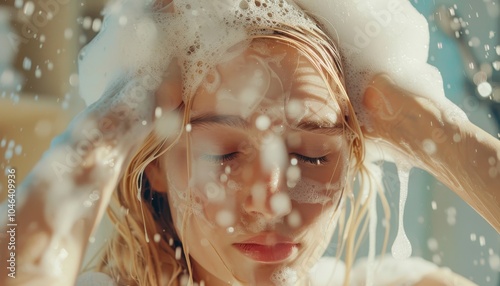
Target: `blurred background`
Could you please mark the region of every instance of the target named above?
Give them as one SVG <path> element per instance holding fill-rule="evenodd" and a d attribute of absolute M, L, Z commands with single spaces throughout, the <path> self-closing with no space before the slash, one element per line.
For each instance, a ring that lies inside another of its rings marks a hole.
<path fill-rule="evenodd" d="M 77 62 L 79 50 L 95 36 L 101 28 L 104 0 L 5 0 L 0 3 L 0 169 L 5 170 L 11 166 L 17 169 L 17 180 L 21 181 L 49 146 L 52 138 L 63 130 L 71 118 L 85 106 L 77 94 L 78 85 Z M 411 0 L 412 4 L 428 19 L 431 38 L 430 44 L 429 63 L 437 67 L 442 73 L 446 96 L 466 112 L 470 120 L 494 136 L 500 138 L 500 26 L 500 4 L 498 0 Z M 405 211 L 405 228 L 413 247 L 413 253 L 444 267 L 448 267 L 480 285 L 500 286 L 500 235 L 457 196 L 425 172 L 415 169 L 411 171 L 409 196 Z M 396 235 L 399 192 L 399 185 L 394 165 L 385 164 L 385 183 L 392 208 L 390 246 Z M 112 227 L 105 221 L 98 232 L 91 239 L 87 261 L 98 252 Z M 5 180 L 0 180 L 0 199 L 4 200 L 6 193 Z M 366 255 L 367 248 L 363 246 L 359 255 Z M 334 252 L 334 241 L 329 252 Z M 378 231 L 383 235 L 383 226 Z"/>

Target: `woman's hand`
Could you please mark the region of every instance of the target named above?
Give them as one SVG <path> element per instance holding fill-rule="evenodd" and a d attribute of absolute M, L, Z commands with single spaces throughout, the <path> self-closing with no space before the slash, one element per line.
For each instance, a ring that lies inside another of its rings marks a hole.
<path fill-rule="evenodd" d="M 181 103 L 181 78 L 177 69 L 169 69 L 170 73 L 158 80 L 153 76 L 143 72 L 132 77 L 124 77 L 107 90 L 100 100 L 87 108 L 73 120 L 66 131 L 54 140 L 51 146 L 18 189 L 16 216 L 16 279 L 9 278 L 5 266 L 0 271 L 0 285 L 73 285 L 80 265 L 89 236 L 102 217 L 120 177 L 134 155 L 154 128 L 156 120 L 168 118 Z M 7 260 L 10 254 L 5 246 L 0 251 L 0 258 Z"/>
<path fill-rule="evenodd" d="M 450 102 L 444 100 L 439 101 L 432 98 L 413 94 L 396 85 L 387 75 L 380 75 L 375 77 L 365 92 L 364 104 L 370 116 L 370 126 L 365 126 L 365 134 L 367 138 L 377 140 L 381 143 L 389 145 L 411 160 L 413 164 L 424 169 L 432 174 L 460 196 L 488 221 L 500 233 L 500 141 L 462 117 L 458 115 L 457 107 Z"/>

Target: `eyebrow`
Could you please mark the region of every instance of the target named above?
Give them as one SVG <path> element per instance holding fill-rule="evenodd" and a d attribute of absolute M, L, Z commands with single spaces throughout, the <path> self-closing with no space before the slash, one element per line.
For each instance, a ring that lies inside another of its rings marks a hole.
<path fill-rule="evenodd" d="M 204 126 L 212 124 L 224 125 L 230 127 L 248 129 L 249 127 L 249 123 L 241 117 L 234 115 L 221 115 L 206 113 L 195 117 L 191 118 L 190 123 L 193 127 L 198 126 Z"/>
<path fill-rule="evenodd" d="M 291 126 L 292 129 L 296 129 L 309 132 L 327 135 L 333 136 L 340 135 L 344 135 L 344 130 L 343 125 L 336 122 L 334 123 L 330 121 L 326 120 L 312 121 L 302 121 L 298 123 Z"/>
<path fill-rule="evenodd" d="M 235 115 L 220 115 L 208 113 L 195 116 L 191 119 L 190 124 L 194 127 L 201 126 L 201 127 L 213 124 L 227 126 L 235 128 L 247 129 L 251 126 L 249 122 L 239 116 Z M 299 122 L 290 126 L 291 130 L 297 130 L 333 136 L 340 135 L 344 134 L 344 129 L 342 124 L 336 123 L 326 120 L 313 121 L 309 120 Z"/>

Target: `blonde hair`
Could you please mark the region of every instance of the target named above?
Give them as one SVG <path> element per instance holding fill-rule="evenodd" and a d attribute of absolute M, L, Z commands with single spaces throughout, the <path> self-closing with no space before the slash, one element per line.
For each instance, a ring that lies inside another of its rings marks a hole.
<path fill-rule="evenodd" d="M 182 274 L 189 274 L 191 282 L 193 274 L 189 262 L 189 253 L 184 252 L 180 259 L 176 259 L 176 249 L 183 246 L 173 225 L 166 193 L 152 190 L 144 173 L 145 168 L 150 164 L 158 164 L 158 158 L 170 149 L 177 142 L 171 138 L 161 138 L 152 132 L 128 165 L 115 193 L 108 212 L 117 232 L 107 245 L 105 252 L 97 267 L 98 271 L 108 273 L 120 285 L 179 285 L 179 279 Z M 338 232 L 340 246 L 337 250 L 337 258 L 344 252 L 347 267 L 345 285 L 348 285 L 350 270 L 363 235 L 366 231 L 370 198 L 375 195 L 374 190 L 379 190 L 380 196 L 384 198 L 381 186 L 364 163 L 364 144 L 362 132 L 348 97 L 344 82 L 344 73 L 339 52 L 333 41 L 326 36 L 318 26 L 315 30 L 297 28 L 283 23 L 279 28 L 272 28 L 272 33 L 264 32 L 251 39 L 274 39 L 293 46 L 312 63 L 327 84 L 330 94 L 341 105 L 341 116 L 348 135 L 350 147 L 348 180 L 342 196 L 348 198 L 351 207 L 348 215 L 345 207 L 341 207 Z M 189 114 L 192 97 L 188 97 L 184 110 L 184 124 L 189 123 Z M 354 194 L 354 178 L 359 174 L 361 189 L 367 193 Z M 253 34 L 260 29 L 264 31 L 263 27 L 256 26 Z"/>

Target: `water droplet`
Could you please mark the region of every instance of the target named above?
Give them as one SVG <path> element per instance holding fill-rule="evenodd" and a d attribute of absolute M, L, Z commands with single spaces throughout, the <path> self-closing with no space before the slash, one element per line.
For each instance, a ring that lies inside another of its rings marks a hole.
<path fill-rule="evenodd" d="M 6 151 L 4 155 L 4 157 L 6 160 L 10 160 L 13 156 L 13 151 L 10 149 L 6 150 Z"/>
<path fill-rule="evenodd" d="M 490 83 L 486 82 L 482 82 L 477 86 L 477 90 L 480 96 L 484 97 L 482 98 L 486 98 L 488 97 L 492 94 L 493 90 L 493 89 Z"/>
<path fill-rule="evenodd" d="M 91 28 L 92 24 L 92 19 L 88 16 L 84 18 L 82 23 L 82 27 L 87 30 Z"/>
<path fill-rule="evenodd" d="M 64 38 L 69 40 L 70 39 L 73 37 L 73 30 L 70 28 L 66 28 L 64 31 Z"/>
<path fill-rule="evenodd" d="M 29 2 L 26 2 L 23 9 L 23 13 L 27 16 L 29 17 L 30 16 L 34 13 L 35 7 L 34 3 L 31 1 L 27 1 Z"/>
<path fill-rule="evenodd" d="M 71 86 L 76 87 L 79 85 L 79 77 L 77 73 L 72 73 L 74 74 L 71 74 L 69 78 L 69 82 Z"/>
<path fill-rule="evenodd" d="M 470 240 L 474 242 L 475 241 L 477 240 L 477 235 L 475 233 L 471 233 L 470 236 Z"/>
<path fill-rule="evenodd" d="M 429 238 L 427 242 L 427 245 L 430 251 L 434 251 L 433 252 L 438 250 L 438 241 L 434 238 Z"/>
<path fill-rule="evenodd" d="M 434 141 L 430 139 L 425 139 L 423 142 L 423 150 L 429 155 L 431 155 L 435 153 L 437 149 L 436 145 Z"/>
<path fill-rule="evenodd" d="M 276 193 L 271 197 L 270 201 L 270 205 L 272 210 L 276 215 L 280 216 L 288 214 L 291 210 L 291 201 L 289 197 L 286 193 Z"/>
<path fill-rule="evenodd" d="M 24 0 L 15 0 L 14 5 L 14 7 L 19 9 L 23 6 L 24 2 Z"/>
<path fill-rule="evenodd" d="M 291 210 L 293 211 L 287 216 L 287 222 L 289 226 L 293 228 L 297 228 L 300 227 L 302 222 L 301 217 L 299 212 L 295 210 Z"/>
<path fill-rule="evenodd" d="M 121 15 L 119 19 L 119 23 L 121 26 L 125 26 L 127 24 L 128 20 L 128 18 L 127 17 L 122 15 L 122 17 Z"/>
<path fill-rule="evenodd" d="M 440 255 L 438 254 L 434 254 L 432 257 L 432 261 L 436 264 L 438 265 L 442 263 L 442 260 Z"/>
<path fill-rule="evenodd" d="M 92 24 L 92 30 L 97 33 L 98 32 L 100 31 L 102 24 L 102 20 L 100 18 L 96 18 L 96 20 L 95 18 Z"/>
<path fill-rule="evenodd" d="M 485 238 L 484 236 L 480 236 L 479 239 L 480 246 L 485 246 L 486 242 Z"/>
<path fill-rule="evenodd" d="M 23 69 L 29 71 L 31 69 L 32 63 L 31 59 L 30 59 L 26 57 L 23 60 L 22 67 L 23 65 Z"/>
<path fill-rule="evenodd" d="M 499 272 L 500 272 L 500 257 L 498 255 L 494 254 L 489 256 L 489 264 L 492 270 Z"/>
<path fill-rule="evenodd" d="M 154 235 L 154 242 L 159 243 L 161 239 L 161 235 L 157 233 Z"/>
<path fill-rule="evenodd" d="M 35 73 L 35 77 L 37 78 L 41 78 L 42 74 L 42 72 L 40 68 L 38 67 L 40 66 L 36 66 Z"/>
<path fill-rule="evenodd" d="M 299 167 L 295 165 L 293 165 L 288 168 L 286 173 L 287 181 L 287 185 L 290 189 L 291 188 L 295 187 L 298 181 L 300 180 L 301 176 L 301 171 Z"/>
<path fill-rule="evenodd" d="M 175 258 L 176 260 L 180 260 L 181 259 L 182 251 L 181 247 L 176 247 L 175 252 Z"/>
<path fill-rule="evenodd" d="M 155 118 L 160 118 L 162 114 L 162 108 L 160 107 L 156 107 L 155 110 Z"/>
<path fill-rule="evenodd" d="M 270 126 L 271 125 L 271 121 L 269 117 L 265 115 L 260 115 L 256 120 L 255 124 L 256 124 L 257 129 L 263 131 L 267 130 Z"/>
<path fill-rule="evenodd" d="M 217 224 L 222 227 L 226 228 L 234 224 L 235 220 L 235 218 L 232 212 L 228 210 L 219 210 L 221 211 L 217 212 L 216 217 L 215 219 Z"/>

